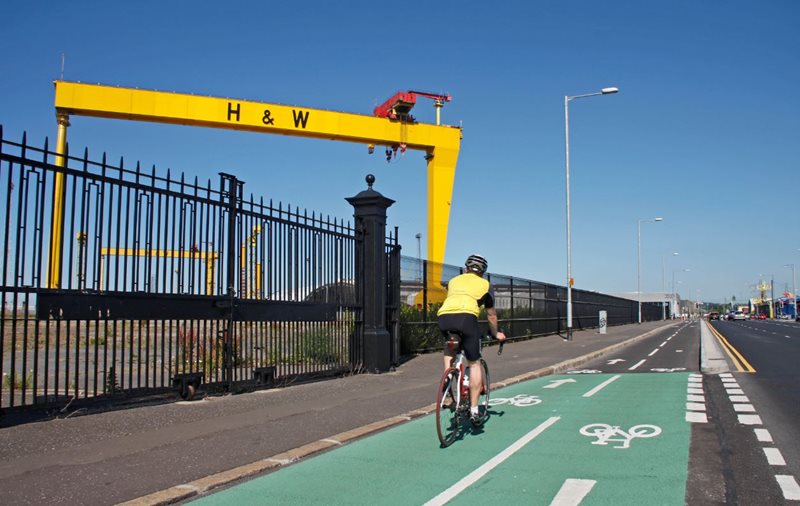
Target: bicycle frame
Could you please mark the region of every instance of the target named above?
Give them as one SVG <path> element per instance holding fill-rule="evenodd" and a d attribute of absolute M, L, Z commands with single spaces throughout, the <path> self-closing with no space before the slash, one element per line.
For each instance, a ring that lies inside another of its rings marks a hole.
<path fill-rule="evenodd" d="M 452 348 L 458 346 L 458 350 L 451 363 L 451 368 L 458 369 L 458 376 L 457 380 L 458 388 L 454 388 L 451 384 L 451 393 L 456 403 L 456 405 L 460 407 L 464 405 L 461 401 L 462 398 L 469 399 L 469 375 L 465 367 L 466 357 L 463 350 L 460 346 L 460 335 L 457 339 L 450 338 L 445 345 Z"/>

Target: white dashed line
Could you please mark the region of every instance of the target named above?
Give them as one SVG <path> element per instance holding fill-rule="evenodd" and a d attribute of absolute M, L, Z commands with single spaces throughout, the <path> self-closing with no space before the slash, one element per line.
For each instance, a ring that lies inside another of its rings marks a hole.
<path fill-rule="evenodd" d="M 687 411 L 685 415 L 685 421 L 692 423 L 707 423 L 707 417 L 705 412 L 699 412 Z"/>
<path fill-rule="evenodd" d="M 562 486 L 549 506 L 576 506 L 580 504 L 585 497 L 591 490 L 596 483 L 596 480 L 578 479 L 566 479 Z"/>
<path fill-rule="evenodd" d="M 720 378 L 724 385 L 737 415 L 740 425 L 764 425 L 758 414 L 738 414 L 741 413 L 756 413 L 753 405 L 749 403 L 748 399 L 741 388 L 729 388 L 739 386 L 733 382 L 730 373 L 720 374 Z M 793 475 L 775 475 L 776 480 L 780 487 L 786 501 L 795 501 L 800 500 L 800 486 Z M 761 447 L 770 466 L 786 466 L 786 462 L 779 449 L 772 447 Z M 758 442 L 769 444 L 774 442 L 770 432 L 764 428 L 754 428 L 754 433 Z"/>
<path fill-rule="evenodd" d="M 641 365 L 646 362 L 646 359 L 643 359 L 631 367 L 630 366 L 629 370 L 634 370 L 638 368 Z"/>
<path fill-rule="evenodd" d="M 785 466 L 786 464 L 785 460 L 780 452 L 777 448 L 762 448 L 767 458 L 769 464 L 775 466 Z"/>
<path fill-rule="evenodd" d="M 654 349 L 649 355 L 648 353 L 648 357 L 651 357 L 656 354 L 659 350 L 657 347 L 656 349 Z"/>
<path fill-rule="evenodd" d="M 783 493 L 786 500 L 800 500 L 800 486 L 792 475 L 776 475 L 776 479 Z"/>
<path fill-rule="evenodd" d="M 745 414 L 739 414 L 738 417 L 739 423 L 743 425 L 763 425 L 762 421 L 759 415 Z"/>
<path fill-rule="evenodd" d="M 756 428 L 754 431 L 757 438 L 759 442 L 773 442 L 772 436 L 767 429 L 760 428 Z"/>
<path fill-rule="evenodd" d="M 531 431 L 513 443 L 508 447 L 495 456 L 490 459 L 446 490 L 426 503 L 426 505 L 444 505 L 496 467 L 522 448 L 554 424 L 560 420 L 560 417 L 551 417 Z"/>
<path fill-rule="evenodd" d="M 584 394 L 583 393 L 583 397 L 587 397 L 587 398 L 592 396 L 601 390 L 614 381 L 615 381 L 621 377 L 620 375 L 616 375 L 603 382 Z"/>

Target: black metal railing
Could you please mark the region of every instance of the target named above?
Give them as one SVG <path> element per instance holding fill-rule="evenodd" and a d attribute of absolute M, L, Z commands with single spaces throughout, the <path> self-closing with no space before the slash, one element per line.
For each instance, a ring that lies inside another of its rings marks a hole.
<path fill-rule="evenodd" d="M 46 141 L 43 148 L 30 147 L 24 134 L 20 143 L 4 139 L 0 128 L 0 243 L 2 247 L 0 293 L 3 315 L 0 337 L 1 408 L 66 401 L 173 388 L 200 382 L 229 389 L 238 385 L 276 383 L 305 376 L 360 370 L 364 358 L 358 344 L 362 316 L 355 295 L 355 231 L 349 222 L 243 195 L 243 183 L 234 176 L 222 173 L 216 185 L 124 163 L 93 160 L 85 150 L 79 157 L 66 154 L 60 167 Z M 387 239 L 390 267 L 399 273 L 396 233 Z M 397 316 L 386 319 L 396 326 Z"/>
<path fill-rule="evenodd" d="M 433 263 L 426 260 L 403 256 L 401 262 L 401 282 L 400 337 L 401 353 L 405 354 L 442 349 L 443 343 L 436 322 L 436 311 L 444 294 L 444 289 L 448 280 L 463 272 L 463 267 Z M 495 304 L 500 325 L 510 337 L 525 338 L 566 332 L 566 320 L 567 292 L 566 287 L 503 275 L 487 273 L 487 277 L 494 287 L 496 300 Z M 638 321 L 638 308 L 637 301 L 585 290 L 573 289 L 573 328 L 577 330 L 599 327 L 599 310 L 607 311 L 607 325 L 621 325 Z M 662 305 L 657 303 L 642 303 L 642 321 L 660 320 L 662 316 Z"/>

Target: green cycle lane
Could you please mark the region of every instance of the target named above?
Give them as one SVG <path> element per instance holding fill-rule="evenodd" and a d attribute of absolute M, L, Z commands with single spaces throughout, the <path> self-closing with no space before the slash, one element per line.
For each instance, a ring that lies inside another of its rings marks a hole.
<path fill-rule="evenodd" d="M 482 429 L 468 433 L 447 449 L 439 449 L 434 416 L 426 416 L 194 501 L 201 505 L 265 504 L 444 504 L 452 499 L 461 504 L 484 504 L 494 501 L 517 504 L 569 504 L 578 505 L 667 504 L 684 505 L 691 428 L 685 417 L 689 373 L 663 374 L 590 374 L 549 376 L 493 391 L 489 419 Z"/>

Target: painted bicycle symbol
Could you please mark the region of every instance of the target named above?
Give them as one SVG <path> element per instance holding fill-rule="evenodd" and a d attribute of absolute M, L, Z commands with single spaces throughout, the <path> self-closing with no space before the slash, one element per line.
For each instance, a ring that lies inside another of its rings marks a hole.
<path fill-rule="evenodd" d="M 654 425 L 644 424 L 632 426 L 626 431 L 617 426 L 601 423 L 595 423 L 584 426 L 580 429 L 580 433 L 585 436 L 592 437 L 596 437 L 598 441 L 593 441 L 592 444 L 599 445 L 607 445 L 610 443 L 620 443 L 622 444 L 612 448 L 625 449 L 629 448 L 631 441 L 635 438 L 649 438 L 657 436 L 662 432 L 661 428 Z"/>
<path fill-rule="evenodd" d="M 505 404 L 509 404 L 518 407 L 526 407 L 539 404 L 543 401 L 538 396 L 523 394 L 519 394 L 511 398 L 494 398 L 489 401 L 489 406 L 495 406 Z"/>

